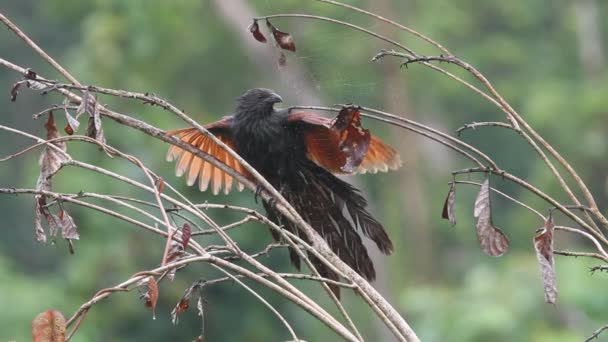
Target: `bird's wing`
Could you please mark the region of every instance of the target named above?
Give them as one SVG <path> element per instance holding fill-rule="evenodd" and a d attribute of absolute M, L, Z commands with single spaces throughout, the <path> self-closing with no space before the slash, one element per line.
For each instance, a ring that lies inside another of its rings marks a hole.
<path fill-rule="evenodd" d="M 186 174 L 186 180 L 188 185 L 193 185 L 198 177 L 198 186 L 201 191 L 206 191 L 211 184 L 212 194 L 218 194 L 223 187 L 224 193 L 228 194 L 231 190 L 233 183 L 236 183 L 236 187 L 238 191 L 242 191 L 245 185 L 233 180 L 232 176 L 210 163 L 174 145 L 172 145 L 169 149 L 166 157 L 167 161 L 176 161 L 176 175 L 179 177 Z M 233 158 L 220 146 L 195 128 L 186 128 L 184 129 L 169 131 L 165 135 L 175 136 L 182 141 L 192 145 L 203 152 L 209 154 L 244 176 L 248 176 L 247 172 L 238 161 Z M 231 137 L 230 128 L 232 117 L 228 116 L 216 122 L 211 123 L 204 126 L 220 140 L 234 150 L 234 144 Z"/>
<path fill-rule="evenodd" d="M 329 119 L 310 112 L 297 111 L 289 114 L 289 123 L 303 123 L 303 134 L 307 149 L 307 157 L 318 165 L 336 174 L 370 173 L 383 172 L 398 169 L 401 165 L 400 155 L 390 146 L 377 137 L 360 127 L 354 128 L 354 136 L 360 135 L 360 141 L 354 144 L 358 143 L 363 147 L 358 151 L 364 154 L 362 159 L 357 155 L 357 148 L 348 148 L 348 134 L 343 134 L 350 128 L 338 123 L 341 114 L 335 119 Z M 352 163 L 349 167 L 345 167 L 348 163 Z M 353 106 L 351 110 L 357 110 Z"/>

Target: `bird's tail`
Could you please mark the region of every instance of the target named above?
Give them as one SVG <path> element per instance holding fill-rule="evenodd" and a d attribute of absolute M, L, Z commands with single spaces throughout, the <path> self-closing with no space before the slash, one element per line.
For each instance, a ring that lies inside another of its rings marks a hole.
<path fill-rule="evenodd" d="M 367 202 L 353 186 L 343 181 L 324 169 L 311 162 L 291 176 L 288 183 L 280 185 L 280 191 L 287 200 L 314 229 L 323 237 L 330 247 L 341 259 L 358 273 L 369 280 L 374 280 L 376 276 L 373 264 L 358 232 L 370 238 L 384 254 L 390 254 L 393 249 L 392 243 L 381 224 L 366 210 Z M 265 204 L 270 219 L 306 240 L 304 234 L 299 234 L 299 230 L 290 221 L 285 218 L 272 206 Z M 321 276 L 334 280 L 340 280 L 336 273 L 327 267 L 318 259 L 309 253 L 309 258 Z M 295 250 L 290 250 L 290 260 L 299 270 L 300 264 L 299 256 Z M 335 293 L 339 293 L 338 288 L 333 285 L 332 289 Z M 278 235 L 273 233 L 274 239 L 279 239 Z"/>

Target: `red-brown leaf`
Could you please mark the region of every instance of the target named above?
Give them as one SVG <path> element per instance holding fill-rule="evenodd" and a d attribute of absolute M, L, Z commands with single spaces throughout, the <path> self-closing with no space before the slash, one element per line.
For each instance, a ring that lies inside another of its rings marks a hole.
<path fill-rule="evenodd" d="M 442 213 L 442 218 L 449 220 L 449 222 L 453 227 L 456 223 L 456 219 L 454 211 L 455 201 L 455 186 L 454 182 L 451 182 L 448 194 L 445 200 Z"/>
<path fill-rule="evenodd" d="M 201 289 L 204 283 L 203 281 L 196 281 L 188 288 L 184 292 L 183 296 L 174 308 L 171 313 L 172 317 L 172 322 L 175 326 L 178 322 L 178 315 L 184 312 L 188 309 L 190 305 L 189 303 L 192 298 L 200 297 L 201 295 L 199 290 Z"/>
<path fill-rule="evenodd" d="M 145 299 L 145 306 L 151 309 L 153 313 L 153 319 L 155 319 L 155 309 L 157 302 L 159 293 L 158 290 L 158 285 L 154 277 L 150 276 L 147 281 L 147 291 L 143 296 L 144 301 Z"/>
<path fill-rule="evenodd" d="M 545 300 L 547 303 L 554 304 L 557 299 L 557 290 L 555 272 L 555 267 L 553 253 L 553 247 L 554 225 L 552 216 L 549 215 L 543 228 L 539 229 L 533 240 L 535 251 L 540 267 L 544 288 Z"/>
<path fill-rule="evenodd" d="M 477 220 L 476 228 L 478 240 L 479 240 L 482 251 L 488 255 L 497 257 L 502 255 L 509 249 L 509 241 L 505 234 L 498 228 L 493 225 L 492 221 L 491 210 L 490 191 L 489 178 L 487 178 L 481 187 L 475 202 L 474 211 L 474 216 Z"/>
<path fill-rule="evenodd" d="M 347 106 L 340 111 L 332 126 L 333 129 L 339 132 L 340 136 L 339 148 L 346 155 L 346 161 L 341 170 L 348 173 L 355 172 L 365 157 L 368 150 L 371 137 L 371 133 L 368 129 L 364 129 L 361 125 L 359 107 Z"/>
<path fill-rule="evenodd" d="M 15 83 L 12 88 L 10 94 L 10 100 L 11 102 L 15 102 L 18 94 L 19 92 L 19 90 L 23 83 L 23 81 L 22 81 Z"/>
<path fill-rule="evenodd" d="M 66 324 L 66 320 L 60 311 L 54 310 L 47 310 L 37 315 L 32 322 L 32 334 L 33 342 L 65 342 Z"/>
<path fill-rule="evenodd" d="M 254 20 L 252 24 L 250 25 L 249 30 L 252 34 L 254 38 L 258 41 L 262 43 L 264 43 L 267 41 L 264 35 L 261 33 L 257 20 Z"/>
<path fill-rule="evenodd" d="M 158 177 L 156 183 L 157 188 L 160 194 L 161 193 L 165 190 L 164 189 L 165 183 L 163 178 L 162 177 Z"/>
<path fill-rule="evenodd" d="M 296 51 L 295 43 L 293 37 L 288 33 L 278 30 L 275 26 L 271 24 L 269 20 L 266 20 L 267 25 L 271 31 L 275 40 L 277 44 L 280 48 L 294 52 Z"/>
<path fill-rule="evenodd" d="M 191 229 L 189 224 L 188 223 L 184 223 L 182 229 L 182 246 L 184 250 L 187 248 L 191 237 Z"/>
<path fill-rule="evenodd" d="M 65 133 L 69 135 L 72 135 L 74 133 L 74 129 L 68 124 L 67 124 L 64 129 Z"/>

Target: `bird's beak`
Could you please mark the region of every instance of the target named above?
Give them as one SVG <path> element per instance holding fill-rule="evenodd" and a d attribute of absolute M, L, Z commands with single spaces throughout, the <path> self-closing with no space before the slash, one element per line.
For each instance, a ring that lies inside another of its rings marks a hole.
<path fill-rule="evenodd" d="M 282 103 L 283 101 L 282 97 L 275 93 L 272 93 L 270 97 L 270 99 L 272 102 L 273 103 Z"/>

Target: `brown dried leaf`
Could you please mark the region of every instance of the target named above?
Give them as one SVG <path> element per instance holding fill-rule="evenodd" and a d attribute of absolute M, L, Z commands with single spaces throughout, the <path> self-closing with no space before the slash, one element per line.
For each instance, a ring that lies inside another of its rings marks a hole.
<path fill-rule="evenodd" d="M 192 298 L 201 297 L 200 289 L 203 287 L 204 281 L 200 280 L 194 282 L 190 287 L 185 290 L 183 296 L 172 311 L 171 313 L 172 317 L 172 322 L 174 325 L 178 324 L 178 315 L 184 312 L 188 309 L 190 305 L 189 303 Z"/>
<path fill-rule="evenodd" d="M 58 222 L 62 232 L 62 236 L 64 239 L 75 240 L 79 240 L 79 234 L 77 230 L 77 226 L 76 226 L 72 217 L 62 208 L 61 208 L 59 212 L 58 219 L 59 217 L 59 222 Z"/>
<path fill-rule="evenodd" d="M 48 209 L 44 209 L 46 210 L 43 210 L 43 213 L 49 226 L 49 233 L 51 237 L 56 237 L 60 229 L 59 220 L 57 216 L 50 213 Z"/>
<path fill-rule="evenodd" d="M 10 92 L 10 100 L 11 102 L 15 102 L 21 86 L 23 85 L 24 81 L 19 81 L 21 82 L 16 82 L 13 86 Z"/>
<path fill-rule="evenodd" d="M 262 43 L 264 43 L 267 41 L 264 35 L 261 33 L 257 20 L 254 20 L 252 24 L 250 25 L 249 30 L 252 34 L 254 38 L 258 41 Z"/>
<path fill-rule="evenodd" d="M 269 20 L 266 20 L 267 25 L 269 29 L 270 29 L 277 44 L 280 48 L 294 52 L 296 51 L 295 43 L 293 37 L 288 33 L 278 30 L 275 26 L 271 24 Z"/>
<path fill-rule="evenodd" d="M 51 177 L 60 169 L 64 162 L 68 160 L 66 156 L 51 146 L 46 146 L 39 159 L 40 171 L 36 189 L 41 190 L 51 191 Z M 44 124 L 47 131 L 47 140 L 54 139 L 60 137 L 59 133 L 55 124 L 52 111 L 48 113 L 48 121 Z M 63 151 L 67 150 L 65 142 L 53 142 L 52 144 L 58 147 Z"/>
<path fill-rule="evenodd" d="M 456 223 L 456 219 L 454 211 L 455 201 L 455 186 L 454 182 L 451 182 L 448 194 L 445 200 L 442 213 L 442 218 L 449 220 L 449 222 L 453 227 Z"/>
<path fill-rule="evenodd" d="M 60 311 L 54 310 L 47 310 L 37 315 L 32 322 L 32 334 L 33 342 L 65 342 L 66 326 L 66 320 Z"/>
<path fill-rule="evenodd" d="M 348 173 L 354 172 L 359 166 L 367 153 L 370 144 L 371 134 L 368 129 L 364 129 L 361 125 L 359 108 L 354 106 L 347 106 L 340 111 L 331 128 L 339 132 L 340 138 L 339 147 L 346 157 L 346 161 L 341 170 Z"/>
<path fill-rule="evenodd" d="M 160 193 L 162 193 L 164 189 L 165 183 L 163 178 L 162 177 L 158 177 L 156 181 L 156 185 L 159 192 Z"/>
<path fill-rule="evenodd" d="M 184 251 L 188 246 L 191 236 L 191 229 L 189 224 L 188 223 L 184 223 L 182 229 L 182 247 Z"/>
<path fill-rule="evenodd" d="M 158 285 L 154 277 L 152 276 L 147 278 L 146 284 L 147 288 L 147 292 L 141 295 L 145 302 L 145 306 L 151 309 L 153 313 L 153 319 L 156 319 L 155 314 L 155 309 L 157 302 L 159 293 L 158 290 Z"/>
<path fill-rule="evenodd" d="M 44 206 L 46 201 L 44 196 L 37 196 L 36 199 L 34 218 L 35 236 L 36 241 L 40 242 L 45 243 L 47 242 L 47 238 L 46 234 L 42 225 L 42 219 L 43 211 L 42 206 Z"/>
<path fill-rule="evenodd" d="M 491 210 L 490 191 L 489 178 L 486 178 L 480 189 L 479 193 L 476 199 L 474 209 L 474 217 L 477 218 L 476 230 L 478 239 L 480 243 L 482 251 L 488 255 L 497 257 L 502 255 L 509 249 L 509 241 L 505 234 L 498 228 L 493 225 L 492 221 Z"/>
<path fill-rule="evenodd" d="M 545 301 L 550 304 L 554 304 L 557 299 L 557 291 L 555 271 L 555 266 L 553 254 L 553 248 L 554 224 L 552 216 L 549 215 L 543 228 L 539 229 L 533 240 L 534 246 L 539 263 L 544 287 Z"/>
<path fill-rule="evenodd" d="M 78 108 L 76 117 L 78 118 L 81 114 L 86 113 L 89 115 L 87 130 L 87 136 L 92 138 L 98 141 L 103 144 L 106 142 L 103 130 L 101 119 L 100 107 L 97 102 L 96 98 L 87 91 L 84 91 L 82 97 L 81 102 Z"/>

